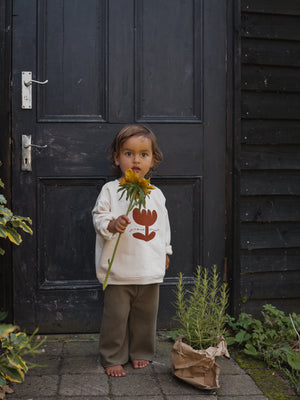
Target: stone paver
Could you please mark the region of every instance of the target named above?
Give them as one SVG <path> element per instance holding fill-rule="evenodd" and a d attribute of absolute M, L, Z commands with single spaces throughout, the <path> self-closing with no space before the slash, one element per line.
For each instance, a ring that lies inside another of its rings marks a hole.
<path fill-rule="evenodd" d="M 93 371 L 94 373 L 105 374 L 104 368 L 100 364 L 99 356 L 92 355 L 88 357 L 78 356 L 80 357 L 67 357 L 62 360 L 60 373 L 63 374 L 79 374 L 77 373 L 87 374 Z"/>
<path fill-rule="evenodd" d="M 161 395 L 153 396 L 137 395 L 139 396 L 130 396 L 112 397 L 112 400 L 147 400 L 162 400 L 165 398 Z"/>
<path fill-rule="evenodd" d="M 123 378 L 110 378 L 112 390 L 112 396 L 127 396 L 131 397 L 136 396 L 146 396 L 161 395 L 161 391 L 155 379 L 152 375 L 141 374 L 137 375 L 128 375 Z"/>
<path fill-rule="evenodd" d="M 45 376 L 26 376 L 24 383 L 20 384 L 13 384 L 12 387 L 15 391 L 10 398 L 8 394 L 7 397 L 8 399 L 19 398 L 29 399 L 30 398 L 34 399 L 39 399 L 40 396 L 54 396 L 57 392 L 59 380 L 59 375 L 47 375 Z"/>
<path fill-rule="evenodd" d="M 246 394 L 243 396 L 235 396 L 234 398 L 231 396 L 224 396 L 220 399 L 225 400 L 268 400 L 268 398 L 262 395 L 250 395 Z"/>
<path fill-rule="evenodd" d="M 64 344 L 63 351 L 63 355 L 66 356 L 82 356 L 87 357 L 85 356 L 95 355 L 99 353 L 99 345 L 98 341 L 70 341 L 72 342 L 67 342 Z"/>
<path fill-rule="evenodd" d="M 55 400 L 91 400 L 112 400 L 112 398 L 111 397 L 103 396 L 83 396 L 85 397 L 80 396 L 64 397 L 59 396 L 54 399 Z M 41 400 L 53 400 L 51 399 L 46 398 L 44 399 L 38 399 Z"/>
<path fill-rule="evenodd" d="M 190 395 L 197 396 L 195 395 L 205 394 L 209 393 L 211 395 L 215 395 L 216 394 L 215 390 L 211 391 L 207 391 L 201 390 L 178 379 L 178 378 L 174 377 L 170 374 L 164 374 L 166 375 L 162 375 L 158 376 L 158 378 L 164 394 L 167 395 Z"/>
<path fill-rule="evenodd" d="M 32 376 L 51 375 L 57 375 L 59 369 L 61 364 L 61 358 L 58 356 L 49 356 L 45 355 L 37 358 L 30 358 L 29 361 L 35 364 L 37 364 L 41 367 L 30 368 L 27 374 L 26 373 L 26 377 Z M 28 358 L 25 359 L 28 360 Z"/>
<path fill-rule="evenodd" d="M 195 399 L 202 400 L 217 400 L 217 396 L 213 394 L 208 395 L 202 392 L 200 392 L 196 395 L 192 395 L 194 396 L 189 395 L 185 396 L 186 395 L 181 395 L 179 396 L 175 395 L 167 396 L 166 399 L 169 400 L 197 400 Z M 231 400 L 233 400 L 232 397 Z"/>
<path fill-rule="evenodd" d="M 224 357 L 218 357 L 217 362 L 218 366 L 219 365 L 222 375 L 228 375 L 226 374 L 233 375 L 238 375 L 245 374 L 247 373 L 243 370 L 241 368 L 233 359 L 229 360 Z"/>
<path fill-rule="evenodd" d="M 218 395 L 243 395 L 247 394 L 248 396 L 253 395 L 258 395 L 262 393 L 250 376 L 243 374 L 237 375 L 221 374 L 219 379 L 220 383 L 220 387 L 218 390 Z"/>
<path fill-rule="evenodd" d="M 14 384 L 10 385 L 16 392 L 7 395 L 7 400 L 133 400 L 223 400 L 267 400 L 250 377 L 239 366 L 234 360 L 227 360 L 221 357 L 217 361 L 221 369 L 219 389 L 210 391 L 200 390 L 173 377 L 171 372 L 172 368 L 170 360 L 171 351 L 173 344 L 162 335 L 158 336 L 156 353 L 152 363 L 144 369 L 134 369 L 130 363 L 125 366 L 126 377 L 120 378 L 108 377 L 99 362 L 99 347 L 97 335 L 55 335 L 46 340 L 43 346 L 45 352 L 34 358 L 29 359 L 35 363 L 47 366 L 46 367 L 32 369 L 26 376 L 24 384 Z"/>
<path fill-rule="evenodd" d="M 77 396 L 79 395 L 83 397 L 86 396 L 109 396 L 109 388 L 107 376 L 103 374 L 95 374 L 94 372 L 87 374 L 82 374 L 62 375 L 59 390 L 59 395 L 68 396 Z"/>

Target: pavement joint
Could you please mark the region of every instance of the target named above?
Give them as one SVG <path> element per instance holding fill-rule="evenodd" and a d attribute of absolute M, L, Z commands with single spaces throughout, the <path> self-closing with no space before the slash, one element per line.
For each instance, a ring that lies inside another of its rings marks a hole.
<path fill-rule="evenodd" d="M 153 372 L 153 376 L 155 377 L 156 383 L 160 389 L 162 398 L 162 400 L 167 400 L 167 398 L 165 394 L 164 393 L 159 381 L 158 376 L 153 366 L 154 365 L 161 365 L 165 366 L 165 364 L 164 363 L 160 363 L 156 361 L 152 361 L 150 365 L 151 368 Z"/>

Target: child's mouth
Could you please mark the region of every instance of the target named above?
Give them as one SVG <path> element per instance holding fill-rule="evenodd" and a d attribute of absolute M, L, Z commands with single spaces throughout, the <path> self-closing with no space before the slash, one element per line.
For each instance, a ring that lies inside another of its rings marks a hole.
<path fill-rule="evenodd" d="M 137 173 L 140 171 L 140 168 L 136 167 L 132 167 L 132 170 Z"/>

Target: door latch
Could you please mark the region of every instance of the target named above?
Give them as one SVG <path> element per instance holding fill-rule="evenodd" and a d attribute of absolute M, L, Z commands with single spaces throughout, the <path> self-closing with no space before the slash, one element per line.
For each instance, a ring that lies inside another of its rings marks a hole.
<path fill-rule="evenodd" d="M 32 83 L 36 83 L 42 85 L 48 83 L 48 79 L 43 82 L 35 80 L 32 79 L 32 72 L 30 71 L 22 71 L 21 81 L 22 95 L 22 109 L 32 109 Z"/>
<path fill-rule="evenodd" d="M 31 135 L 22 135 L 22 151 L 21 170 L 24 171 L 32 171 L 32 165 L 31 148 L 33 147 L 41 149 L 47 148 L 47 145 L 40 145 L 32 144 L 31 141 Z"/>

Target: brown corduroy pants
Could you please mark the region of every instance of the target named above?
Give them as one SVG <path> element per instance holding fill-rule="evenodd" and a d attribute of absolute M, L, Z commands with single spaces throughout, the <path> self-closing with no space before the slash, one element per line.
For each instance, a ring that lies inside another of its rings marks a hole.
<path fill-rule="evenodd" d="M 100 335 L 100 353 L 102 365 L 106 368 L 107 367 L 126 364 L 129 360 L 151 360 L 154 354 L 155 348 L 156 325 L 159 297 L 159 284 L 151 284 L 149 285 L 109 285 L 104 292 L 104 307 Z"/>

